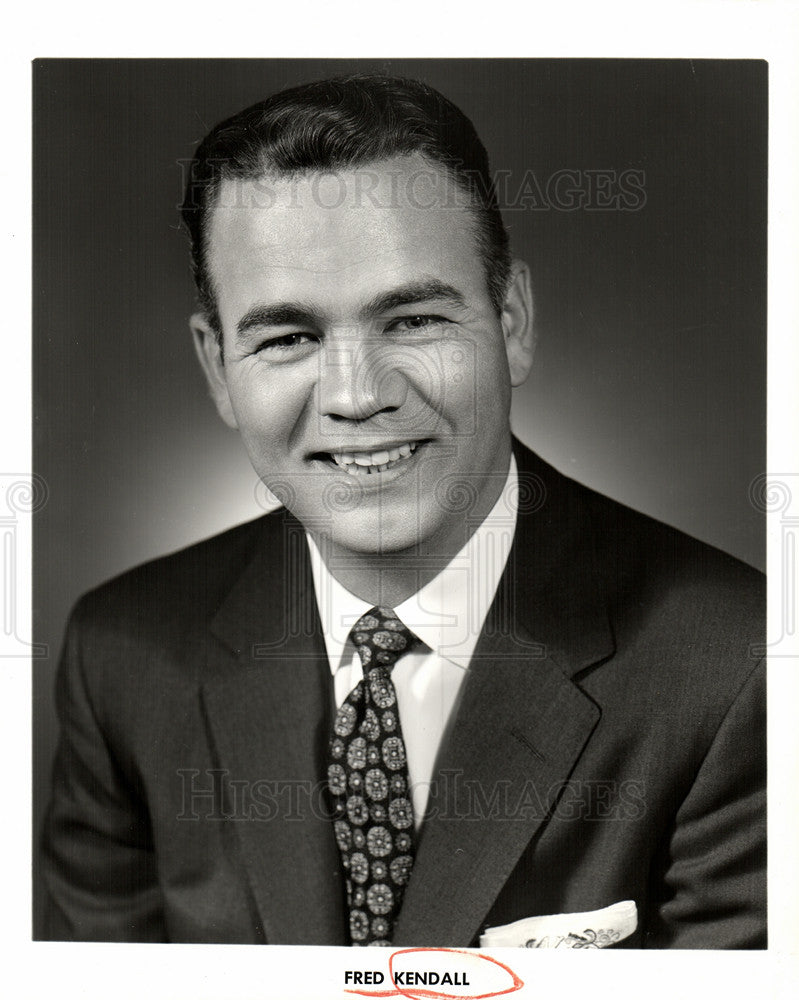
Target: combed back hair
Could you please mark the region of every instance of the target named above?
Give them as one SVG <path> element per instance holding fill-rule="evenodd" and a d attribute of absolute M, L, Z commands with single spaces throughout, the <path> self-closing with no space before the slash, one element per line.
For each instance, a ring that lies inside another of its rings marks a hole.
<path fill-rule="evenodd" d="M 486 151 L 470 120 L 451 102 L 423 82 L 386 76 L 360 74 L 319 81 L 284 90 L 240 112 L 217 125 L 201 143 L 191 164 L 181 213 L 191 241 L 192 265 L 202 310 L 218 338 L 222 333 L 207 257 L 208 216 L 223 181 L 230 179 L 258 179 L 266 175 L 294 175 L 364 166 L 398 156 L 417 153 L 443 168 L 468 196 L 475 216 L 477 249 L 483 261 L 489 295 L 498 314 L 501 310 L 510 276 L 509 240 L 500 212 Z"/>

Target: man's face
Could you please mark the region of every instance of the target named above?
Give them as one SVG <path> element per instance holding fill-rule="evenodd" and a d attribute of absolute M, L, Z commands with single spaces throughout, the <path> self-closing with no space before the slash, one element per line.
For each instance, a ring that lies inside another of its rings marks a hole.
<path fill-rule="evenodd" d="M 484 266 L 476 247 L 473 214 L 453 197 L 453 183 L 421 157 L 403 157 L 334 175 L 224 182 L 209 222 L 209 263 L 222 329 L 223 361 L 203 320 L 194 321 L 201 356 L 223 419 L 239 429 L 256 472 L 307 528 L 326 535 L 347 552 L 370 553 L 406 550 L 418 545 L 426 552 L 445 552 L 457 536 L 462 544 L 464 517 L 484 517 L 502 489 L 510 454 L 509 412 L 511 387 L 525 378 L 532 358 L 527 276 L 517 277 L 501 317 L 489 300 Z M 463 510 L 464 486 L 471 501 Z"/>

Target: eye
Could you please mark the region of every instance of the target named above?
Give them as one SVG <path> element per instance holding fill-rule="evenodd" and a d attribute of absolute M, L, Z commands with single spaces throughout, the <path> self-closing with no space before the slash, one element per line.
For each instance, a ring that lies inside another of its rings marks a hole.
<path fill-rule="evenodd" d="M 389 329 L 394 330 L 421 330 L 431 326 L 442 324 L 448 322 L 445 318 L 437 315 L 427 314 L 421 314 L 399 318 L 389 325 Z"/>
<path fill-rule="evenodd" d="M 312 342 L 313 338 L 310 334 L 294 332 L 272 338 L 260 344 L 257 349 L 257 352 L 268 351 L 273 351 L 284 352 L 293 350 Z"/>

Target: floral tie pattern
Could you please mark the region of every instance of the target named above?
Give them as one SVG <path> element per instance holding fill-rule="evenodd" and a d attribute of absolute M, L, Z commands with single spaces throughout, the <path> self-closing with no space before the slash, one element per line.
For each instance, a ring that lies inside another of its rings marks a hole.
<path fill-rule="evenodd" d="M 356 945 L 388 946 L 414 860 L 414 820 L 405 747 L 401 732 L 396 693 L 389 674 L 397 661 L 418 640 L 390 608 L 372 608 L 357 621 L 350 633 L 362 663 L 364 675 L 337 711 L 331 740 L 328 782 L 334 806 L 334 828 L 345 874 L 351 944 Z"/>

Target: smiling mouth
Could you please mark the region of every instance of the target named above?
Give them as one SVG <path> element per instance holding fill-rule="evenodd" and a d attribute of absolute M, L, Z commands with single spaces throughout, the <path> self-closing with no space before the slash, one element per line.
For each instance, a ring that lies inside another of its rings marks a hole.
<path fill-rule="evenodd" d="M 359 451 L 328 453 L 324 456 L 327 460 L 351 476 L 366 476 L 379 474 L 399 467 L 409 459 L 425 441 L 414 441 L 404 443 L 393 447 L 369 452 Z"/>

